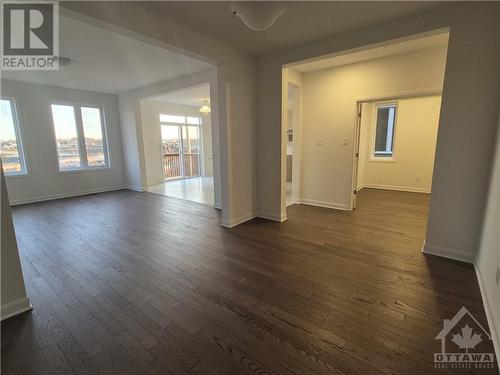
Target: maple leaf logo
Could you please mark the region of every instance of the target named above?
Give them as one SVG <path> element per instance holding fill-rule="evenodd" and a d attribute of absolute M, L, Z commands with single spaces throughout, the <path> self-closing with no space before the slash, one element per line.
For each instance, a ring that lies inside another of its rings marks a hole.
<path fill-rule="evenodd" d="M 469 349 L 473 349 L 482 341 L 481 334 L 473 333 L 472 328 L 467 324 L 461 329 L 461 333 L 454 334 L 451 341 L 458 345 L 460 349 L 466 349 L 467 354 Z"/>

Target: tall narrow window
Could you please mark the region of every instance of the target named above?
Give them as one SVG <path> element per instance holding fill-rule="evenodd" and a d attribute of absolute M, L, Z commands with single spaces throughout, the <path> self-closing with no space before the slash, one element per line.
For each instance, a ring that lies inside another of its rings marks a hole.
<path fill-rule="evenodd" d="M 59 166 L 60 171 L 101 168 L 108 166 L 107 150 L 104 127 L 101 109 L 96 107 L 82 107 L 73 105 L 59 104 L 51 104 L 52 113 L 57 144 L 57 150 Z"/>
<path fill-rule="evenodd" d="M 101 115 L 101 111 L 99 108 L 83 107 L 82 106 L 81 111 L 83 130 L 84 135 L 88 165 L 90 167 L 102 167 L 106 165 L 104 144 L 103 141 L 103 133 Z"/>
<path fill-rule="evenodd" d="M 6 99 L 2 98 L 0 102 L 0 156 L 2 161 L 4 172 L 6 176 L 18 175 L 22 175 L 27 173 L 25 160 L 17 115 L 14 101 L 11 99 Z"/>
<path fill-rule="evenodd" d="M 396 115 L 396 104 L 389 104 L 387 105 L 377 105 L 377 111 L 375 132 L 374 151 L 374 157 L 392 157 L 393 155 L 394 136 Z"/>
<path fill-rule="evenodd" d="M 56 137 L 59 166 L 60 171 L 78 169 L 82 167 L 79 140 L 75 116 L 75 108 L 70 105 L 58 105 L 52 104 L 52 113 Z"/>

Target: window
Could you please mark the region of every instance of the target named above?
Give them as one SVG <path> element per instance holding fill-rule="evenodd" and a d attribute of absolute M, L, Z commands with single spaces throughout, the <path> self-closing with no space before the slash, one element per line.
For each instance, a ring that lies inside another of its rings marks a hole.
<path fill-rule="evenodd" d="M 8 99 L 2 98 L 0 102 L 0 156 L 2 161 L 4 172 L 6 176 L 19 175 L 23 175 L 27 173 L 27 171 L 20 132 L 18 119 L 15 104 L 13 99 Z"/>
<path fill-rule="evenodd" d="M 170 115 L 166 114 L 160 114 L 160 122 L 165 123 L 185 124 L 196 125 L 201 125 L 201 119 L 200 117 L 188 116 Z"/>
<path fill-rule="evenodd" d="M 52 104 L 51 106 L 57 145 L 57 154 L 60 171 L 101 168 L 109 166 L 108 160 L 106 142 L 101 109 L 96 107 L 88 107 L 64 104 Z"/>
<path fill-rule="evenodd" d="M 376 114 L 375 135 L 374 144 L 373 157 L 378 158 L 392 158 L 393 154 L 394 136 L 396 116 L 396 104 L 385 104 L 381 105 L 377 105 L 376 108 L 377 113 Z"/>

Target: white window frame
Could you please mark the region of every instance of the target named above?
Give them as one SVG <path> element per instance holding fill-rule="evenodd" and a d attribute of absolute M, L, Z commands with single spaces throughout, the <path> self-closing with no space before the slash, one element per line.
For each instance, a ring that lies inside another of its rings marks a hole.
<path fill-rule="evenodd" d="M 11 114 L 13 120 L 14 130 L 19 156 L 19 160 L 21 167 L 21 171 L 12 173 L 13 172 L 8 173 L 4 171 L 5 178 L 11 178 L 27 176 L 29 175 L 29 170 L 25 151 L 24 147 L 23 136 L 17 108 L 16 99 L 13 97 L 1 96 L 1 100 L 6 100 L 10 102 L 10 106 Z"/>
<path fill-rule="evenodd" d="M 387 162 L 391 163 L 396 162 L 395 154 L 396 144 L 396 138 L 398 118 L 398 101 L 386 101 L 380 102 L 373 103 L 371 133 L 369 160 L 371 162 Z M 382 107 L 395 107 L 395 110 L 392 133 L 388 131 L 387 138 L 387 142 L 391 137 L 392 145 L 392 152 L 390 152 L 390 156 L 384 156 L 376 155 L 375 152 L 376 139 L 377 125 L 378 109 Z"/>
<path fill-rule="evenodd" d="M 59 173 L 73 173 L 93 171 L 107 170 L 111 168 L 111 162 L 109 156 L 109 149 L 105 113 L 103 107 L 93 104 L 80 103 L 60 101 L 50 101 L 50 111 L 52 119 L 56 155 L 57 169 Z M 57 144 L 57 137 L 52 109 L 52 105 L 72 106 L 74 112 L 77 136 L 78 140 L 80 160 L 81 167 L 72 169 L 62 170 L 60 168 Z M 105 164 L 104 166 L 88 166 L 88 160 L 81 111 L 81 107 L 98 109 L 100 114 L 103 149 Z"/>
<path fill-rule="evenodd" d="M 161 135 L 161 125 L 169 125 L 178 126 L 179 130 L 180 150 L 183 150 L 183 142 L 182 131 L 181 126 L 199 126 L 199 141 L 200 145 L 199 160 L 198 162 L 200 166 L 200 177 L 204 175 L 204 168 L 203 157 L 204 153 L 203 146 L 203 136 L 202 132 L 203 118 L 200 116 L 180 114 L 168 113 L 159 113 L 158 117 L 160 133 L 160 152 L 162 164 L 162 175 L 165 181 L 166 180 L 164 175 L 163 166 L 163 154 L 161 146 L 162 142 Z M 169 116 L 167 115 L 173 116 L 184 117 L 184 122 L 169 122 L 161 120 L 161 116 Z M 198 124 L 192 124 L 187 121 L 187 117 L 196 118 L 200 119 Z M 190 177 L 184 177 L 184 163 L 181 163 L 181 176 L 176 179 L 181 179 L 192 178 Z"/>

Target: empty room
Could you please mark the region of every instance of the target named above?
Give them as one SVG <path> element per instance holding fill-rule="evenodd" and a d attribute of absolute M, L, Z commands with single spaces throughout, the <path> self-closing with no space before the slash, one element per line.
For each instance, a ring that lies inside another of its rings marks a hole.
<path fill-rule="evenodd" d="M 2 51 L 0 79 L 1 241 L 1 374 L 422 374 L 498 374 L 500 349 L 500 58 L 500 2 L 454 2 L 94 1 L 26 2 L 2 2 Z"/>

